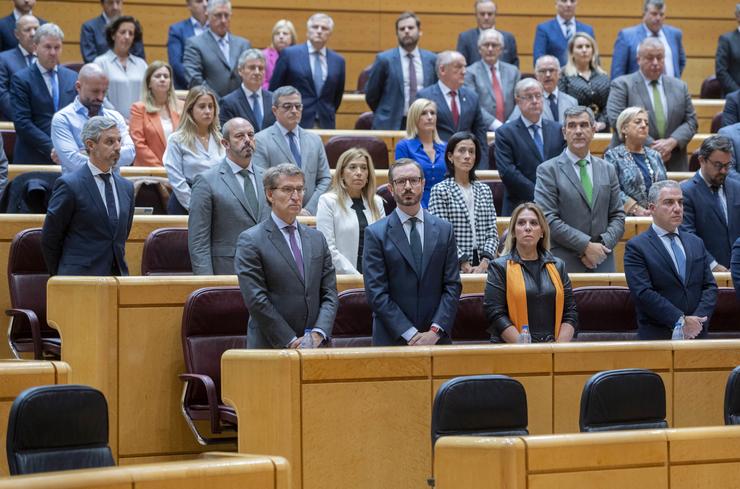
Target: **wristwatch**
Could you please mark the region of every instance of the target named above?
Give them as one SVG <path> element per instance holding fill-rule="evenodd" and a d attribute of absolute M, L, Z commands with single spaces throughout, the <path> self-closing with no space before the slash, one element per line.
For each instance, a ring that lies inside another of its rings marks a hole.
<path fill-rule="evenodd" d="M 442 337 L 444 333 L 444 330 L 436 325 L 431 325 L 430 327 L 430 331 L 434 332 L 436 334 L 440 337 Z"/>

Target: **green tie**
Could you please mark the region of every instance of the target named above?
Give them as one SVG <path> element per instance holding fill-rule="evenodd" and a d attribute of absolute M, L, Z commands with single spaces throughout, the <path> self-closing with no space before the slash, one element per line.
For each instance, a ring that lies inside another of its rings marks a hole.
<path fill-rule="evenodd" d="M 587 170 L 586 167 L 588 165 L 588 161 L 584 159 L 577 161 L 577 164 L 580 168 L 580 177 L 583 188 L 588 201 L 589 205 L 592 205 L 592 183 Z"/>
<path fill-rule="evenodd" d="M 658 87 L 658 80 L 654 80 L 650 82 L 652 87 L 653 103 L 655 115 L 657 126 L 658 135 L 661 139 L 664 136 L 666 127 L 665 114 L 661 96 Z"/>

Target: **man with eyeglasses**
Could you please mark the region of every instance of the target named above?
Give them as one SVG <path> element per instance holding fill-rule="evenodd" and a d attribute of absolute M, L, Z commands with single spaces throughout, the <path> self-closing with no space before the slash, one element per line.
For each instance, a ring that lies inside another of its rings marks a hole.
<path fill-rule="evenodd" d="M 558 85 L 560 74 L 560 63 L 554 56 L 548 55 L 544 55 L 537 59 L 535 66 L 535 78 L 542 84 L 544 99 L 542 117 L 545 119 L 558 122 L 562 121 L 565 110 L 572 107 L 579 105 L 575 98 L 558 89 Z M 510 116 L 509 121 L 519 118 L 521 115 L 520 109 L 516 106 Z"/>
<path fill-rule="evenodd" d="M 699 150 L 700 168 L 690 180 L 686 180 L 681 183 L 684 200 L 684 217 L 681 230 L 697 235 L 702 239 L 711 257 L 711 269 L 716 272 L 729 272 L 732 245 L 740 235 L 740 210 L 736 207 L 740 202 L 740 180 L 728 177 L 733 162 L 732 153 L 732 142 L 726 137 L 719 135 L 713 135 L 704 140 Z"/>
<path fill-rule="evenodd" d="M 389 171 L 389 182 L 397 206 L 394 212 L 366 228 L 363 252 L 363 275 L 366 294 L 373 313 L 373 346 L 385 346 L 450 344 L 459 299 L 462 288 L 453 227 L 450 223 L 431 214 L 420 206 L 424 185 L 424 174 L 420 164 L 410 159 L 403 158 L 396 161 Z"/>
<path fill-rule="evenodd" d="M 293 164 L 283 163 L 266 170 L 263 177 L 264 193 L 272 210 L 269 218 L 239 234 L 234 264 L 242 295 L 249 314 L 247 330 L 247 349 L 314 348 L 320 346 L 330 339 L 338 304 L 335 273 L 329 248 L 322 233 L 315 229 L 299 223 L 297 219 L 302 207 L 301 199 L 305 189 L 304 173 Z"/>
<path fill-rule="evenodd" d="M 274 91 L 272 111 L 276 119 L 276 123 L 255 135 L 256 148 L 252 163 L 266 169 L 288 161 L 302 169 L 306 177 L 305 192 L 302 197 L 303 203 L 302 215 L 315 215 L 318 205 L 319 197 L 329 188 L 331 177 L 327 158 L 322 140 L 319 136 L 299 126 L 303 109 L 301 93 L 293 86 L 284 86 Z"/>

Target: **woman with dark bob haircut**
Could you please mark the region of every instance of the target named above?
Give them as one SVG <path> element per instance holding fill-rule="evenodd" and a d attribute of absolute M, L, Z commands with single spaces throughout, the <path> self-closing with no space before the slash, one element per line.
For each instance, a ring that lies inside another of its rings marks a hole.
<path fill-rule="evenodd" d="M 450 222 L 453 226 L 458 249 L 457 254 L 462 273 L 486 273 L 490 262 L 495 258 L 499 240 L 496 224 L 496 214 L 491 191 L 489 186 L 477 180 L 475 172 L 481 158 L 481 150 L 479 142 L 471 132 L 457 132 L 448 141 L 445 152 L 446 178 L 432 187 L 428 210 L 433 214 Z"/>

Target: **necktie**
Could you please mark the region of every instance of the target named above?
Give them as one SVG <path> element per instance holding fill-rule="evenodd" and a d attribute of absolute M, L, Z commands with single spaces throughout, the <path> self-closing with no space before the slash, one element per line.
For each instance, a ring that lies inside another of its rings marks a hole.
<path fill-rule="evenodd" d="M 316 51 L 312 54 L 315 56 L 313 66 L 313 80 L 317 96 L 320 96 L 323 85 L 323 70 L 321 62 L 321 53 L 318 51 Z"/>
<path fill-rule="evenodd" d="M 658 135 L 661 139 L 665 132 L 666 125 L 665 114 L 663 104 L 658 87 L 658 80 L 654 80 L 650 82 L 652 87 L 653 102 L 654 110 L 657 126 Z"/>
<path fill-rule="evenodd" d="M 719 213 L 722 217 L 725 224 L 727 223 L 727 217 L 724 206 L 722 204 L 719 194 L 720 186 L 711 185 L 711 192 L 713 196 L 714 203 Z"/>
<path fill-rule="evenodd" d="M 59 90 L 57 77 L 56 70 L 51 70 L 47 72 L 49 76 L 51 84 L 51 93 L 53 101 L 55 111 L 59 111 Z"/>
<path fill-rule="evenodd" d="M 505 105 L 503 93 L 502 89 L 496 74 L 496 67 L 492 65 L 491 70 L 492 78 L 493 94 L 495 99 L 496 105 L 496 119 L 501 122 L 505 122 Z"/>
<path fill-rule="evenodd" d="M 118 222 L 118 215 L 116 209 L 115 200 L 112 186 L 110 179 L 112 175 L 109 173 L 101 173 L 99 176 L 103 179 L 104 185 L 106 204 L 109 219 L 111 226 L 114 230 L 117 228 Z"/>
<path fill-rule="evenodd" d="M 559 113 L 557 101 L 554 93 L 551 93 L 548 97 L 549 105 L 553 118 L 554 121 L 558 122 L 559 120 Z"/>
<path fill-rule="evenodd" d="M 227 65 L 231 66 L 229 47 L 226 40 L 225 36 L 220 39 L 218 44 L 219 44 L 220 49 L 227 63 Z"/>
<path fill-rule="evenodd" d="M 459 112 L 456 100 L 457 92 L 455 91 L 450 91 L 449 94 L 451 97 L 451 110 L 453 122 L 456 130 L 459 122 Z"/>
<path fill-rule="evenodd" d="M 668 233 L 667 235 L 670 240 L 670 246 L 675 258 L 677 266 L 678 273 L 682 280 L 685 281 L 686 262 L 686 258 L 684 253 L 681 248 L 676 242 L 677 234 L 675 233 Z"/>
<path fill-rule="evenodd" d="M 287 133 L 289 138 L 289 142 L 290 150 L 295 160 L 297 167 L 301 168 L 302 164 L 301 155 L 299 150 L 295 141 L 295 135 L 292 131 Z"/>
<path fill-rule="evenodd" d="M 573 35 L 572 24 L 572 20 L 568 20 L 564 23 L 566 30 L 565 36 L 567 40 L 571 39 Z"/>
<path fill-rule="evenodd" d="M 260 101 L 257 93 L 253 93 L 250 97 L 252 100 L 252 107 L 253 113 L 255 117 L 255 121 L 257 126 L 254 130 L 259 131 L 262 127 L 263 119 L 263 115 Z"/>
<path fill-rule="evenodd" d="M 530 126 L 532 130 L 533 136 L 533 140 L 538 150 L 540 157 L 541 161 L 544 161 L 544 146 L 543 141 L 539 133 L 539 126 L 535 124 Z"/>
<path fill-rule="evenodd" d="M 410 219 L 411 223 L 410 238 L 410 246 L 417 270 L 421 273 L 423 251 L 422 250 L 422 245 L 420 235 L 416 225 L 418 218 L 412 217 Z"/>
<path fill-rule="evenodd" d="M 291 250 L 295 260 L 301 278 L 304 278 L 304 266 L 302 254 L 295 237 L 295 233 L 296 227 L 291 225 L 286 227 L 289 233 L 289 239 Z"/>
<path fill-rule="evenodd" d="M 592 182 L 587 170 L 588 161 L 584 159 L 577 161 L 577 164 L 580 168 L 580 177 L 583 188 L 589 205 L 592 205 Z"/>
<path fill-rule="evenodd" d="M 26 62 L 29 67 L 33 64 L 34 59 L 34 55 L 32 54 L 28 54 L 26 57 Z"/>
<path fill-rule="evenodd" d="M 255 215 L 258 213 L 259 206 L 256 191 L 253 184 L 249 174 L 249 170 L 245 168 L 239 171 L 240 175 L 244 178 L 244 191 L 248 205 Z"/>
<path fill-rule="evenodd" d="M 417 76 L 412 53 L 408 53 L 406 56 L 408 57 L 409 97 L 409 106 L 415 100 L 417 92 L 418 86 Z"/>

